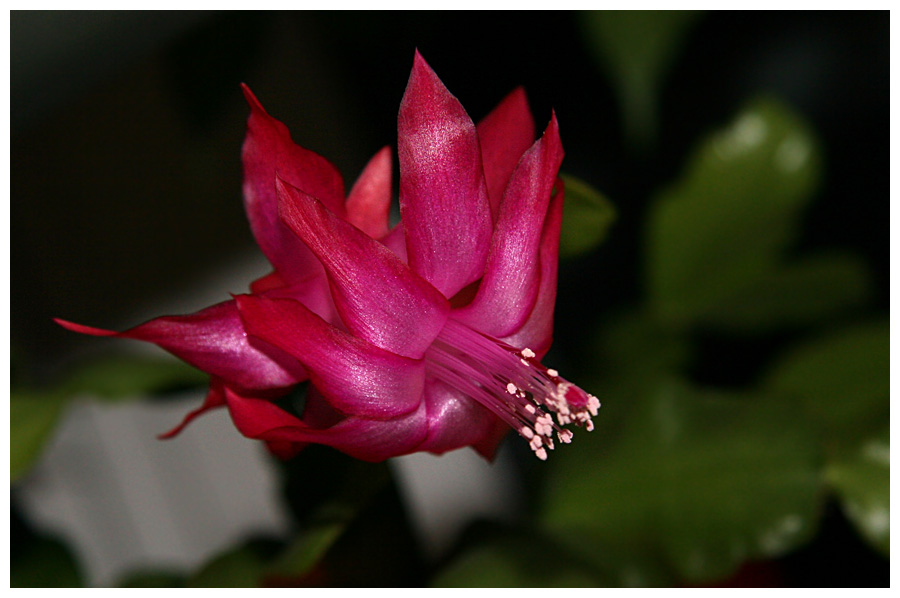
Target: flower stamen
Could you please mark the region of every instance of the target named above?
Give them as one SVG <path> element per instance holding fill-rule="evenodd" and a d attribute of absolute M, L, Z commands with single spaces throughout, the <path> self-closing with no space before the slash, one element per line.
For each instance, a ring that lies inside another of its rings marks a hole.
<path fill-rule="evenodd" d="M 547 460 L 547 450 L 554 450 L 553 433 L 562 444 L 570 444 L 573 434 L 562 426 L 570 424 L 583 426 L 590 432 L 593 428 L 591 417 L 597 415 L 600 404 L 597 398 L 561 377 L 556 370 L 545 368 L 536 358 L 536 354 L 527 347 L 520 350 L 450 319 L 425 356 L 427 369 L 437 378 L 472 397 L 510 425 L 526 440 L 539 459 Z M 555 412 L 557 421 L 552 420 Z"/>

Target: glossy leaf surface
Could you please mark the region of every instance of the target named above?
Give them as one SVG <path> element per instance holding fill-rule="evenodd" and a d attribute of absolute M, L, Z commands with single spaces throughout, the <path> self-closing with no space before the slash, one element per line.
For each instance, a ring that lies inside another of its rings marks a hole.
<path fill-rule="evenodd" d="M 846 514 L 869 543 L 887 557 L 890 553 L 890 432 L 888 427 L 884 427 L 881 432 L 865 441 L 854 451 L 834 460 L 827 469 L 827 479 L 839 496 Z"/>
<path fill-rule="evenodd" d="M 581 438 L 565 453 L 560 452 L 547 484 L 548 492 L 541 519 L 556 538 L 593 559 L 601 569 L 609 567 L 618 585 L 659 584 L 668 578 L 700 582 L 718 579 L 733 573 L 744 560 L 780 556 L 809 538 L 815 526 L 821 487 L 818 451 L 814 436 L 789 403 L 765 396 L 703 391 L 670 381 L 641 399 L 624 421 L 617 419 L 616 426 L 624 429 L 613 442 L 606 441 L 603 417 L 597 433 Z"/>
<path fill-rule="evenodd" d="M 846 447 L 854 448 L 889 418 L 890 408 L 890 331 L 888 321 L 877 321 L 836 331 L 802 345 L 781 359 L 768 376 L 766 384 L 771 390 L 787 396 L 796 397 L 802 404 L 809 418 L 815 423 L 832 454 Z"/>
<path fill-rule="evenodd" d="M 648 288 L 654 308 L 662 319 L 677 325 L 685 325 L 703 319 L 724 305 L 738 301 L 774 275 L 782 254 L 795 235 L 801 210 L 806 206 L 818 179 L 818 152 L 816 143 L 804 122 L 788 108 L 774 100 L 760 99 L 750 103 L 729 126 L 703 141 L 688 163 L 683 176 L 656 199 L 651 209 L 647 232 L 648 254 Z"/>

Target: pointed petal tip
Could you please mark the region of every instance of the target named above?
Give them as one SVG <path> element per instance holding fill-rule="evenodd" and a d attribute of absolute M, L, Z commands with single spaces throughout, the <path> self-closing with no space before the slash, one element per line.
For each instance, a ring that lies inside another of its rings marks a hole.
<path fill-rule="evenodd" d="M 119 332 L 87 326 L 75 323 L 58 318 L 53 318 L 54 322 L 67 329 L 76 332 L 96 336 L 115 336 L 119 334 Z"/>
<path fill-rule="evenodd" d="M 241 89 L 245 99 L 253 112 L 259 111 L 263 113 L 266 113 L 264 109 L 258 99 L 255 95 L 251 90 L 248 85 L 244 83 L 240 83 Z"/>
<path fill-rule="evenodd" d="M 422 89 L 440 90 L 449 95 L 449 91 L 447 91 L 445 86 L 433 69 L 417 49 L 414 56 L 414 61 L 406 91 L 404 95 L 404 102 L 411 88 L 425 85 Z M 403 104 L 401 103 L 401 111 Z"/>

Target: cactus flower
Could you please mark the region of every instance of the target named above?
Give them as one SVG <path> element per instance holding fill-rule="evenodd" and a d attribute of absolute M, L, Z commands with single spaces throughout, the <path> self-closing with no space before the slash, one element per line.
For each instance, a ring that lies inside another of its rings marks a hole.
<path fill-rule="evenodd" d="M 311 443 L 325 444 L 363 460 L 376 461 L 420 451 L 439 453 L 470 446 L 489 459 L 510 427 L 523 437 L 541 460 L 556 443 L 571 441 L 570 423 L 591 429 L 599 401 L 539 362 L 551 345 L 563 190 L 558 174 L 563 155 L 555 114 L 538 140 L 523 90 L 515 90 L 477 126 L 417 52 L 399 113 L 398 132 L 400 222 L 389 228 L 392 165 L 389 147 L 375 154 L 345 198 L 343 179 L 327 160 L 293 143 L 285 126 L 268 114 L 247 87 L 243 89 L 251 110 L 243 151 L 245 207 L 254 236 L 274 270 L 251 284 L 249 292 L 190 315 L 161 317 L 120 333 L 56 320 L 75 332 L 150 341 L 211 375 L 210 388 L 205 402 L 165 437 L 175 435 L 198 414 L 225 405 L 241 434 L 265 441 L 273 452 L 287 458 Z M 276 400 L 308 380 L 302 413 L 282 409 Z"/>

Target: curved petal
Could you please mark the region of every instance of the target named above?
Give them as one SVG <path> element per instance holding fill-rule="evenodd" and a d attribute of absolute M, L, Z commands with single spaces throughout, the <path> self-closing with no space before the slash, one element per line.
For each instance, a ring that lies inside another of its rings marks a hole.
<path fill-rule="evenodd" d="M 457 99 L 451 95 L 417 51 L 410 79 L 400 107 L 399 118 L 400 208 L 406 234 L 410 267 L 449 297 L 481 277 L 490 246 L 492 223 L 477 133 L 473 123 Z"/>
<path fill-rule="evenodd" d="M 503 337 L 520 328 L 534 308 L 540 281 L 540 250 L 542 231 L 553 187 L 563 156 L 555 114 L 542 137 L 523 156 L 511 178 L 501 203 L 490 254 L 485 267 L 485 274 L 472 303 L 453 312 L 453 317 L 484 333 L 497 337 Z"/>
<path fill-rule="evenodd" d="M 422 403 L 416 411 L 393 420 L 373 420 L 355 417 L 349 417 L 327 428 L 321 429 L 312 427 L 268 401 L 252 397 L 242 396 L 231 389 L 226 389 L 226 399 L 230 414 L 238 430 L 247 437 L 263 440 L 277 448 L 285 448 L 287 443 L 315 443 L 327 445 L 359 459 L 374 462 L 413 452 L 422 442 L 427 432 L 426 406 Z"/>
<path fill-rule="evenodd" d="M 416 450 L 427 451 L 439 454 L 471 445 L 486 458 L 491 459 L 499 443 L 511 428 L 475 400 L 439 380 L 431 379 L 426 382 L 425 400 L 428 422 L 428 436 Z"/>
<path fill-rule="evenodd" d="M 340 330 L 324 321 L 298 302 L 288 299 L 272 299 L 248 295 L 239 295 L 235 299 L 247 332 L 285 351 L 303 363 L 309 373 L 312 382 L 333 407 L 346 414 L 386 420 L 415 410 L 422 398 L 425 376 L 424 362 L 399 356 Z"/>
<path fill-rule="evenodd" d="M 530 111 L 524 89 L 519 87 L 512 92 L 476 126 L 480 143 L 485 176 L 492 212 L 496 218 L 503 193 L 512 174 L 521 157 L 532 145 L 535 140 L 534 120 Z"/>
<path fill-rule="evenodd" d="M 420 358 L 442 328 L 449 311 L 447 301 L 437 290 L 402 263 L 397 256 L 383 245 L 332 213 L 318 200 L 278 179 L 277 184 L 280 199 L 279 210 L 284 221 L 303 241 L 319 259 L 327 272 L 337 310 L 347 328 L 354 334 L 388 351 L 416 359 Z"/>
<path fill-rule="evenodd" d="M 374 239 L 379 239 L 388 234 L 391 194 L 391 152 L 388 146 L 381 150 L 371 159 L 350 191 L 346 203 L 347 221 L 361 230 Z"/>
<path fill-rule="evenodd" d="M 259 246 L 275 268 L 292 282 L 301 278 L 315 261 L 306 248 L 284 225 L 277 216 L 276 173 L 293 185 L 319 198 L 340 216 L 344 214 L 344 195 L 343 182 L 337 170 L 324 158 L 295 144 L 291 139 L 287 127 L 269 115 L 246 85 L 241 86 L 252 111 L 248 119 L 248 131 L 242 150 L 244 170 L 244 182 L 243 186 L 245 207 L 251 228 Z"/>
<path fill-rule="evenodd" d="M 381 238 L 381 242 L 399 258 L 404 264 L 408 264 L 408 257 L 407 253 L 405 235 L 402 220 L 386 235 Z"/>
<path fill-rule="evenodd" d="M 271 290 L 285 287 L 288 283 L 284 279 L 276 270 L 273 271 L 251 282 L 249 286 L 251 293 L 260 293 Z"/>
<path fill-rule="evenodd" d="M 557 287 L 558 255 L 564 196 L 564 182 L 559 177 L 556 182 L 557 191 L 551 201 L 543 228 L 540 252 L 540 283 L 536 303 L 528 318 L 520 329 L 501 339 L 509 345 L 519 348 L 529 347 L 540 360 L 552 345 L 553 319 Z"/>
<path fill-rule="evenodd" d="M 314 313 L 330 323 L 336 323 L 338 319 L 325 272 L 320 263 L 316 260 L 315 266 L 305 278 L 293 284 L 288 284 L 276 270 L 271 273 L 253 281 L 250 285 L 250 292 L 255 295 L 264 295 L 271 298 L 289 298 L 300 302 Z"/>
<path fill-rule="evenodd" d="M 300 363 L 280 350 L 257 343 L 251 344 L 244 330 L 235 302 L 231 300 L 211 306 L 191 315 L 160 317 L 123 332 L 112 331 L 89 327 L 57 319 L 57 323 L 73 331 L 99 336 L 112 336 L 152 342 L 199 369 L 223 380 L 228 384 L 251 390 L 261 390 L 283 388 L 306 379 L 306 373 Z"/>
<path fill-rule="evenodd" d="M 196 418 L 208 411 L 225 405 L 224 385 L 221 380 L 213 377 L 210 382 L 210 386 L 206 397 L 202 405 L 188 413 L 176 427 L 165 433 L 158 436 L 159 439 L 170 439 L 176 436 L 191 422 Z"/>

